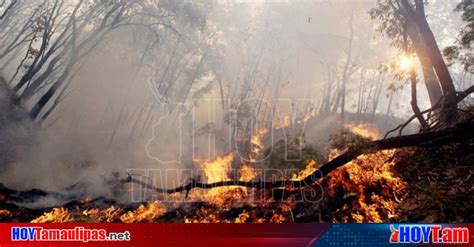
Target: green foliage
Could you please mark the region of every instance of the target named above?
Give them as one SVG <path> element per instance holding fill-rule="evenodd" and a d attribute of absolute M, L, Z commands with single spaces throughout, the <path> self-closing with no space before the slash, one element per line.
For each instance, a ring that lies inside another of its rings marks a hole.
<path fill-rule="evenodd" d="M 456 44 L 447 47 L 443 50 L 443 54 L 447 61 L 449 65 L 459 62 L 463 66 L 465 71 L 474 72 L 472 66 L 474 63 L 474 57 L 471 50 L 471 44 L 474 39 L 474 4 L 473 0 L 463 0 L 456 6 L 455 11 L 456 11 L 461 13 L 461 17 L 465 24 L 464 28 L 461 31 L 458 39 Z"/>
<path fill-rule="evenodd" d="M 353 149 L 357 150 L 359 149 L 366 148 L 367 146 L 367 142 L 371 141 L 370 139 L 354 133 L 348 130 L 344 129 L 335 134 L 331 135 L 329 140 L 332 148 L 335 149 L 342 150 L 349 149 Z"/>
<path fill-rule="evenodd" d="M 288 145 L 284 140 L 280 140 L 271 147 L 264 152 L 264 156 L 269 158 L 267 161 L 268 167 L 278 169 L 296 169 L 300 170 L 304 168 L 310 160 L 314 160 L 320 163 L 324 162 L 325 159 L 318 150 L 315 149 L 312 145 L 308 144 L 300 140 L 303 138 L 296 138 L 292 139 L 288 139 Z"/>
<path fill-rule="evenodd" d="M 377 21 L 378 25 L 376 31 L 379 36 L 385 36 L 389 38 L 390 42 L 390 46 L 398 50 L 399 54 L 392 58 L 387 64 L 383 64 L 378 67 L 378 70 L 383 73 L 388 72 L 392 74 L 394 80 L 399 81 L 404 81 L 406 82 L 409 77 L 407 70 L 400 69 L 399 61 L 401 56 L 413 53 L 412 42 L 407 36 L 406 28 L 407 23 L 401 11 L 396 7 L 392 1 L 382 0 L 378 0 L 376 7 L 372 8 L 369 12 L 371 19 Z M 398 87 L 393 87 L 387 89 L 390 91 L 396 91 Z"/>
<path fill-rule="evenodd" d="M 369 11 L 370 17 L 374 20 L 378 21 L 379 25 L 377 28 L 377 31 L 380 36 L 386 35 L 391 41 L 390 45 L 398 49 L 404 49 L 405 44 L 403 35 L 404 31 L 403 24 L 397 13 L 395 12 L 391 2 L 392 1 L 378 0 L 376 6 Z"/>
<path fill-rule="evenodd" d="M 173 0 L 162 0 L 164 1 L 159 1 L 160 7 L 165 9 L 171 13 L 176 13 L 176 17 L 178 22 L 184 26 L 188 26 L 192 28 L 204 29 L 206 25 L 207 21 L 207 13 L 211 7 L 212 2 L 204 1 L 193 1 L 179 0 L 181 1 Z"/>
<path fill-rule="evenodd" d="M 235 103 L 231 104 L 229 113 L 224 116 L 224 119 L 225 123 L 234 128 L 238 130 L 245 130 L 251 122 L 252 115 L 252 111 L 251 106 L 247 103 L 249 102 L 242 102 L 239 104 Z"/>

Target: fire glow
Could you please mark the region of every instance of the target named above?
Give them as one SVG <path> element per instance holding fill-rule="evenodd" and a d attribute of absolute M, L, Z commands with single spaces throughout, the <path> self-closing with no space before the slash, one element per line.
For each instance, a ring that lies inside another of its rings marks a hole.
<path fill-rule="evenodd" d="M 345 213 L 334 222 L 381 222 L 392 219 L 396 216 L 397 195 L 404 189 L 405 184 L 391 172 L 395 150 L 386 150 L 367 155 L 363 155 L 334 171 L 328 176 L 322 180 L 325 195 L 329 198 L 339 198 L 341 189 L 350 195 L 354 194 L 358 198 L 344 205 L 339 213 Z M 201 201 L 206 204 L 196 208 L 191 215 L 186 215 L 183 221 L 188 223 L 207 222 L 233 222 L 237 223 L 252 222 L 293 222 L 295 217 L 293 210 L 298 203 L 291 200 L 272 204 L 271 198 L 256 202 L 251 199 L 251 192 L 256 189 L 237 186 L 224 186 L 206 190 L 196 189 L 189 192 L 190 200 Z M 66 222 L 85 218 L 87 221 L 102 222 L 157 222 L 173 208 L 159 201 L 154 201 L 139 205 L 136 209 L 127 211 L 122 208 L 115 206 L 104 208 L 84 208 L 80 213 L 63 208 L 56 208 L 33 220 L 32 222 Z M 263 139 L 268 132 L 266 129 L 262 129 L 250 138 L 252 146 L 248 155 L 248 161 L 241 159 L 236 174 L 232 174 L 232 167 L 236 162 L 237 154 L 232 152 L 218 157 L 213 160 L 195 160 L 196 167 L 204 171 L 204 182 L 211 183 L 229 181 L 234 177 L 241 181 L 252 181 L 260 175 L 254 167 L 255 162 L 261 156 L 264 149 Z M 346 125 L 345 128 L 356 134 L 369 139 L 376 139 L 380 137 L 379 133 L 369 125 Z M 288 179 L 295 181 L 300 180 L 310 175 L 318 169 L 318 162 L 310 160 L 300 172 Z M 223 218 L 221 214 L 240 205 L 252 205 L 252 210 L 244 210 L 236 215 L 233 219 Z M 329 160 L 341 152 L 338 150 L 332 150 L 329 156 Z M 379 193 L 366 193 L 369 188 L 380 190 Z M 176 193 L 171 196 L 183 197 L 182 193 Z M 89 202 L 90 200 L 84 200 L 85 206 Z M 173 207 L 179 207 L 178 203 Z M 260 210 L 265 210 L 263 214 Z"/>

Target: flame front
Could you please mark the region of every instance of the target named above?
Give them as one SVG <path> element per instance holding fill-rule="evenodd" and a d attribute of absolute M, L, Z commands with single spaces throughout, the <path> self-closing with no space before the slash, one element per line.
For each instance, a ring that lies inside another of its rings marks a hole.
<path fill-rule="evenodd" d="M 257 177 L 258 173 L 255 171 L 253 167 L 247 164 L 245 164 L 240 167 L 240 175 L 239 180 L 242 181 L 250 181 Z"/>
<path fill-rule="evenodd" d="M 380 134 L 376 128 L 371 125 L 367 124 L 347 124 L 343 126 L 355 134 L 356 134 L 369 139 L 374 140 L 380 139 Z"/>
<path fill-rule="evenodd" d="M 317 162 L 314 160 L 310 160 L 307 164 L 305 168 L 306 169 L 300 170 L 298 174 L 294 174 L 291 180 L 295 181 L 304 179 L 305 178 L 310 175 L 317 170 Z"/>
<path fill-rule="evenodd" d="M 257 161 L 257 157 L 260 155 L 263 150 L 264 146 L 263 141 L 264 136 L 268 133 L 268 129 L 264 128 L 263 128 L 259 130 L 258 130 L 257 134 L 251 136 L 250 145 L 251 143 L 251 151 L 249 155 L 249 158 L 250 162 L 255 162 Z"/>
<path fill-rule="evenodd" d="M 323 188 L 325 199 L 321 202 L 328 204 L 321 207 L 329 208 L 330 219 L 324 221 L 343 222 L 385 222 L 396 218 L 397 202 L 406 186 L 404 182 L 391 171 L 396 161 L 392 158 L 396 150 L 387 150 L 365 155 L 361 155 L 352 161 L 335 170 L 319 181 Z M 260 201 L 251 200 L 258 190 L 239 186 L 226 186 L 213 188 L 206 191 L 199 189 L 192 190 L 189 195 L 192 200 L 205 201 L 196 203 L 195 208 L 184 215 L 178 222 L 194 223 L 198 222 L 207 223 L 227 222 L 232 223 L 275 223 L 292 222 L 303 212 L 311 215 L 312 209 L 315 205 L 305 202 L 291 201 L 274 203 L 270 199 L 265 197 Z M 78 211 L 70 211 L 64 208 L 55 208 L 31 221 L 36 223 L 53 222 L 67 222 L 77 220 L 100 222 L 155 222 L 161 219 L 167 212 L 166 206 L 157 201 L 140 205 L 136 209 L 125 212 L 123 208 L 112 206 L 108 208 L 87 208 L 91 200 L 87 198 L 80 202 L 81 207 L 86 207 Z M 236 165 L 236 153 L 230 153 L 209 161 L 201 160 L 195 160 L 196 165 L 203 170 L 203 182 L 212 183 L 223 181 L 229 181 L 237 178 L 241 181 L 251 181 L 257 178 L 258 174 L 253 167 L 254 161 L 260 156 L 264 147 L 262 139 L 268 131 L 262 128 L 251 139 L 252 147 L 248 155 L 249 159 Z M 345 125 L 349 130 L 366 138 L 375 139 L 381 136 L 373 128 L 363 125 Z M 318 163 L 314 160 L 309 160 L 305 168 L 289 179 L 294 180 L 301 180 L 314 173 L 318 168 Z M 339 154 L 339 150 L 332 150 L 329 159 Z M 299 189 L 289 189 L 287 193 L 298 192 Z M 239 167 L 237 171 L 232 170 L 232 163 Z M 0 211 L 0 215 L 11 215 L 6 211 Z M 176 196 L 184 197 L 184 194 L 176 193 Z M 179 203 L 174 207 L 180 207 Z M 292 210 L 298 210 L 297 214 Z M 321 211 L 319 217 L 321 219 Z"/>
<path fill-rule="evenodd" d="M 349 222 L 354 221 L 359 223 L 364 222 L 373 222 L 380 223 L 389 219 L 393 219 L 396 215 L 397 198 L 406 187 L 406 184 L 392 172 L 395 162 L 393 158 L 396 150 L 385 150 L 370 154 L 361 155 L 331 173 L 331 175 L 326 177 L 327 186 L 326 191 L 328 195 L 336 198 L 340 197 L 341 188 L 345 193 L 344 197 L 353 196 L 358 197 L 351 204 L 347 204 L 339 211 L 351 211 L 349 218 L 346 214 L 336 221 Z M 345 125 L 350 131 L 361 136 L 372 140 L 381 138 L 379 132 L 369 125 L 360 125 Z M 339 150 L 332 150 L 329 159 L 333 158 L 339 154 Z"/>
<path fill-rule="evenodd" d="M 113 222 L 123 213 L 123 209 L 113 206 L 111 206 L 111 207 L 103 209 L 95 208 L 87 209 L 82 212 L 83 215 L 87 217 L 95 220 L 101 222 Z"/>
<path fill-rule="evenodd" d="M 200 168 L 204 169 L 204 172 L 208 183 L 212 183 L 222 181 L 226 181 L 230 180 L 229 175 L 231 168 L 231 164 L 235 157 L 234 153 L 229 153 L 228 155 L 222 156 L 210 161 L 201 161 L 197 160 L 196 162 Z"/>
<path fill-rule="evenodd" d="M 53 208 L 52 211 L 44 213 L 44 214 L 31 221 L 31 223 L 58 223 L 74 221 L 72 216 L 67 209 L 63 208 Z"/>
<path fill-rule="evenodd" d="M 223 156 L 211 161 L 202 161 L 197 163 L 199 167 L 203 168 L 206 178 L 208 183 L 212 183 L 222 181 L 230 181 L 231 164 L 235 157 L 234 153 L 230 153 L 230 154 Z M 213 204 L 220 206 L 222 206 L 231 199 L 238 194 L 237 191 L 232 191 L 236 187 L 230 186 L 228 187 L 218 187 L 210 189 L 204 196 L 204 200 Z M 240 200 L 240 197 L 235 198 Z"/>
<path fill-rule="evenodd" d="M 139 206 L 136 210 L 127 212 L 120 217 L 120 220 L 125 223 L 149 222 L 150 222 L 154 221 L 165 214 L 166 213 L 166 209 L 160 202 L 156 201 L 148 203 L 145 207 L 143 204 Z"/>

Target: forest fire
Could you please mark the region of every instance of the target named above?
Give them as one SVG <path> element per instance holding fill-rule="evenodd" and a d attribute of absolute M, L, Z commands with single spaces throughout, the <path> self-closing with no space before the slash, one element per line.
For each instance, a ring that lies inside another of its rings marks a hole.
<path fill-rule="evenodd" d="M 235 158 L 236 154 L 230 152 L 229 154 L 219 157 L 211 161 L 196 161 L 198 167 L 203 169 L 206 178 L 208 183 L 211 183 L 231 180 L 232 172 L 231 165 Z M 244 188 L 235 186 L 229 186 L 225 187 L 213 188 L 206 192 L 204 196 L 204 201 L 220 206 L 230 206 L 232 201 L 239 202 L 245 201 L 248 195 L 248 188 Z M 268 131 L 268 130 L 262 127 L 256 134 L 251 136 L 251 150 L 248 155 L 249 162 L 242 161 L 244 162 L 239 165 L 239 173 L 234 175 L 234 178 L 238 175 L 239 181 L 252 181 L 258 174 L 251 165 L 259 156 L 263 150 L 264 146 L 262 140 Z"/>
<path fill-rule="evenodd" d="M 299 171 L 299 173 L 298 174 L 294 174 L 292 178 L 291 179 L 295 181 L 303 179 L 308 176 L 312 174 L 313 172 L 317 170 L 318 166 L 317 162 L 314 160 L 310 160 L 303 170 Z"/>
<path fill-rule="evenodd" d="M 392 169 L 395 163 L 392 157 L 396 150 L 386 150 L 366 155 L 361 155 L 344 166 L 334 171 L 320 182 L 324 189 L 325 198 L 321 203 L 323 209 L 327 205 L 339 205 L 334 209 L 332 221 L 337 222 L 381 222 L 395 219 L 397 203 L 403 195 L 405 184 L 400 178 L 393 174 Z M 253 201 L 250 195 L 251 188 L 235 186 L 216 187 L 208 190 L 196 189 L 189 193 L 190 200 L 203 201 L 197 204 L 190 202 L 194 209 L 186 212 L 174 221 L 190 223 L 203 222 L 233 222 L 237 223 L 254 222 L 291 222 L 295 221 L 294 209 L 299 207 L 301 212 L 308 212 L 305 207 L 311 207 L 308 203 L 295 201 L 291 199 L 278 202 L 268 198 L 258 201 Z M 106 222 L 144 222 L 167 221 L 167 214 L 175 211 L 182 207 L 180 203 L 169 205 L 156 201 L 142 204 L 135 208 L 127 211 L 120 207 L 114 205 L 104 208 L 88 208 L 90 197 L 80 201 L 81 207 L 73 209 L 55 208 L 30 222 L 56 222 L 81 221 Z M 232 180 L 232 164 L 235 160 L 236 154 L 230 153 L 209 161 L 195 160 L 197 167 L 203 170 L 206 182 L 211 183 Z M 361 135 L 365 138 L 376 138 L 380 135 L 373 127 L 365 125 L 349 125 L 344 126 L 355 134 Z M 237 176 L 240 181 L 251 181 L 259 175 L 249 162 L 240 164 Z M 318 162 L 310 159 L 303 170 L 288 179 L 295 181 L 303 179 L 318 169 Z M 249 156 L 257 160 L 263 149 L 262 139 L 268 131 L 260 130 L 252 139 L 252 143 L 259 147 L 253 149 Z M 329 155 L 329 159 L 340 152 L 335 148 Z"/>
<path fill-rule="evenodd" d="M 394 150 L 384 150 L 371 154 L 364 154 L 349 162 L 344 166 L 331 173 L 325 180 L 326 192 L 329 197 L 349 197 L 358 198 L 345 203 L 340 210 L 350 212 L 350 216 L 346 215 L 336 220 L 344 222 L 384 222 L 388 220 L 393 220 L 395 216 L 396 206 L 406 186 L 404 182 L 392 172 L 395 164 L 393 157 L 396 151 Z M 380 134 L 372 126 L 364 125 L 346 125 L 345 128 L 349 129 L 353 133 L 372 140 L 380 138 Z M 335 149 L 330 152 L 330 159 L 338 155 L 340 150 Z"/>
<path fill-rule="evenodd" d="M 129 212 L 125 215 L 122 215 L 124 209 L 113 206 L 110 206 L 112 207 L 102 209 L 100 208 L 92 208 L 83 210 L 82 214 L 86 217 L 93 219 L 96 221 L 103 222 L 112 222 L 119 218 L 123 221 L 126 222 L 130 222 L 129 219 L 132 218 L 133 220 L 134 213 Z"/>
<path fill-rule="evenodd" d="M 31 223 L 60 223 L 73 221 L 73 218 L 68 209 L 62 208 L 55 208 L 48 212 L 44 213 L 43 215 L 31 221 Z"/>
<path fill-rule="evenodd" d="M 372 140 L 376 140 L 380 138 L 380 134 L 377 129 L 372 126 L 373 125 L 365 124 L 347 124 L 343 127 L 349 130 L 353 133 Z"/>
<path fill-rule="evenodd" d="M 165 207 L 159 202 L 155 201 L 156 202 L 149 202 L 146 206 L 142 204 L 136 210 L 127 212 L 119 217 L 122 222 L 128 223 L 141 222 L 152 222 L 156 220 L 163 215 L 166 211 Z"/>
<path fill-rule="evenodd" d="M 155 201 L 133 206 L 113 204 L 107 207 L 93 207 L 94 200 L 88 197 L 71 206 L 54 208 L 35 217 L 30 221 L 35 223 L 50 222 L 68 222 L 75 221 L 98 222 L 171 222 L 194 223 L 215 223 L 219 222 L 234 223 L 258 223 L 271 222 L 276 223 L 297 222 L 379 222 L 396 221 L 400 216 L 400 204 L 405 205 L 404 199 L 407 195 L 408 184 L 393 170 L 398 161 L 396 149 L 389 149 L 367 154 L 363 154 L 339 168 L 333 171 L 308 189 L 314 193 L 320 188 L 324 196 L 316 202 L 301 201 L 297 200 L 299 192 L 304 193 L 308 188 L 280 188 L 287 191 L 286 196 L 276 199 L 267 193 L 259 200 L 254 200 L 253 196 L 262 190 L 237 186 L 218 187 L 205 190 L 197 188 L 190 191 L 188 199 L 179 203 L 171 203 Z M 209 161 L 195 161 L 196 165 L 203 170 L 205 182 L 213 183 L 232 180 L 235 176 L 241 181 L 253 181 L 259 175 L 250 163 L 242 160 L 237 173 L 233 174 L 231 165 L 236 162 L 236 154 L 230 153 Z M 365 125 L 347 125 L 345 129 L 364 138 L 370 139 L 380 136 L 373 127 Z M 301 171 L 288 179 L 292 181 L 299 181 L 314 173 L 320 166 L 316 160 L 309 160 Z M 14 211 L 2 210 L 2 218 L 13 218 L 18 214 Z M 329 161 L 341 153 L 341 149 L 333 149 L 328 156 Z M 175 198 L 184 198 L 184 193 L 174 193 Z"/>
<path fill-rule="evenodd" d="M 229 154 L 211 161 L 205 161 L 197 164 L 203 169 L 208 183 L 230 180 L 231 166 L 232 161 L 234 160 L 235 154 L 231 153 Z M 226 205 L 229 201 L 238 201 L 244 199 L 247 191 L 246 188 L 235 187 L 233 186 L 226 187 L 213 188 L 208 191 L 204 194 L 204 200 L 217 206 L 222 206 Z"/>
<path fill-rule="evenodd" d="M 135 246 L 140 244 L 228 246 L 267 246 L 361 245 L 375 246 L 391 243 L 474 243 L 471 226 L 463 227 L 463 223 L 474 222 L 474 148 L 474 46 L 474 0 L 442 1 L 403 0 L 343 1 L 268 1 L 263 0 L 195 1 L 13 0 L 0 0 L 0 222 L 7 226 L 0 229 L 0 247 L 39 242 L 72 247 L 74 242 Z M 460 225 L 465 236 L 459 239 L 448 239 L 440 233 L 455 230 Z M 229 223 L 226 227 L 183 223 Z M 353 223 L 384 223 L 375 228 Z M 349 242 L 367 239 L 378 243 Z M 266 223 L 245 226 L 239 223 Z"/>
<path fill-rule="evenodd" d="M 383 222 L 395 218 L 395 210 L 399 200 L 405 187 L 405 183 L 391 172 L 394 163 L 391 159 L 395 152 L 394 150 L 387 150 L 368 155 L 362 155 L 353 161 L 333 172 L 327 177 L 326 184 L 326 192 L 328 197 L 353 197 L 353 199 L 343 205 L 340 211 L 350 211 L 351 217 L 346 215 L 336 221 L 349 222 Z"/>
<path fill-rule="evenodd" d="M 251 146 L 251 153 L 250 151 L 249 158 L 250 162 L 256 162 L 257 157 L 260 155 L 264 148 L 264 144 L 263 144 L 262 140 L 268 132 L 268 129 L 264 128 L 258 130 L 257 134 L 251 136 L 250 142 Z"/>

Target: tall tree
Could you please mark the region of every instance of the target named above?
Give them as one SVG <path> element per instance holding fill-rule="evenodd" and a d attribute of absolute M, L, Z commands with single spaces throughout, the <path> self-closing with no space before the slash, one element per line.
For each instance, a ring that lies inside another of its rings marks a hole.
<path fill-rule="evenodd" d="M 411 47 L 416 54 L 423 69 L 424 80 L 430 99 L 432 106 L 440 101 L 441 96 L 444 96 L 444 100 L 448 102 L 455 96 L 455 88 L 450 73 L 439 48 L 433 33 L 426 18 L 424 4 L 424 0 L 379 0 L 376 7 L 370 11 L 371 17 L 380 21 L 379 31 L 386 34 L 392 41 L 392 45 L 398 48 L 403 52 L 406 51 L 404 46 L 403 37 L 406 31 L 410 40 Z M 443 108 L 442 117 L 445 121 L 449 122 L 454 120 L 456 116 L 454 107 Z M 436 80 L 431 73 L 433 70 Z"/>

